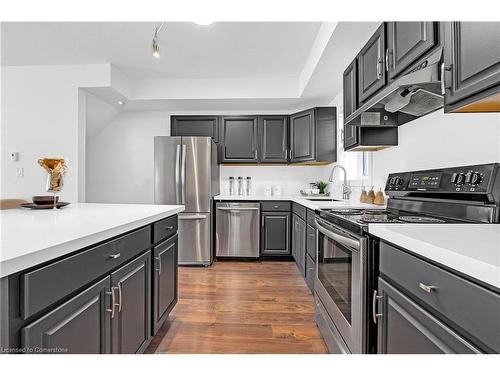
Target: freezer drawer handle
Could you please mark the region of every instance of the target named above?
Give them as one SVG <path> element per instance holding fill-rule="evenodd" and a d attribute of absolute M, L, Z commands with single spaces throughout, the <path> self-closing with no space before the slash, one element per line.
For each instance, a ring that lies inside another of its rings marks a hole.
<path fill-rule="evenodd" d="M 178 216 L 178 219 L 181 220 L 200 220 L 205 219 L 208 217 L 205 215 L 186 215 L 182 216 Z"/>

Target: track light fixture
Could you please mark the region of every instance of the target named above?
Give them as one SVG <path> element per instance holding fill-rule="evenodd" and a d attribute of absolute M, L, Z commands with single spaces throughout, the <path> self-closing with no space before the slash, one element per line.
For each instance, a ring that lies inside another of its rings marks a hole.
<path fill-rule="evenodd" d="M 159 33 L 164 24 L 164 22 L 161 22 L 160 24 L 155 27 L 154 34 L 152 42 L 152 53 L 155 58 L 159 59 L 160 57 L 160 52 L 159 37 Z"/>

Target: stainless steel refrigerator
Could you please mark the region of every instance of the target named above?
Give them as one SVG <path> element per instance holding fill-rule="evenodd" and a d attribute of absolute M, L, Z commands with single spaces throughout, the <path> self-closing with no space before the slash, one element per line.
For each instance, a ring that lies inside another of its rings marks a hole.
<path fill-rule="evenodd" d="M 178 216 L 179 254 L 179 265 L 210 265 L 212 261 L 212 197 L 219 194 L 219 166 L 217 162 L 217 148 L 211 137 L 193 137 L 155 136 L 154 141 L 154 158 L 155 162 L 154 171 L 155 204 L 180 204 L 185 205 L 185 211 Z"/>

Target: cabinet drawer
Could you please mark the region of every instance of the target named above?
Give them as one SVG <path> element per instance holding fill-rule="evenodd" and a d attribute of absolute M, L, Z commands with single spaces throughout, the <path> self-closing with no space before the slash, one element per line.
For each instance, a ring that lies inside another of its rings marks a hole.
<path fill-rule="evenodd" d="M 303 206 L 299 204 L 293 202 L 292 205 L 292 209 L 295 214 L 305 221 L 307 217 L 306 211 L 307 211 L 306 207 Z"/>
<path fill-rule="evenodd" d="M 312 227 L 309 225 L 307 225 L 307 238 L 306 245 L 307 253 L 315 262 L 316 258 L 316 229 Z"/>
<path fill-rule="evenodd" d="M 25 319 L 47 307 L 108 272 L 147 249 L 150 245 L 150 227 L 148 226 L 95 247 L 30 272 L 21 275 L 21 317 Z"/>
<path fill-rule="evenodd" d="M 312 209 L 307 209 L 306 218 L 307 224 L 314 228 L 315 228 L 315 211 L 311 210 Z"/>
<path fill-rule="evenodd" d="M 499 322 L 500 310 L 500 295 L 494 293 L 465 279 L 424 261 L 392 246 L 382 242 L 380 248 L 380 272 L 408 291 L 412 295 L 436 311 L 458 331 L 473 341 L 482 343 L 486 350 L 490 350 L 496 352 L 500 352 L 500 326 Z M 426 285 L 434 287 L 429 291 L 424 290 Z"/>
<path fill-rule="evenodd" d="M 262 201 L 261 204 L 261 211 L 264 212 L 271 212 L 276 211 L 283 212 L 287 212 L 291 211 L 291 205 L 289 201 Z"/>
<path fill-rule="evenodd" d="M 153 231 L 154 243 L 160 242 L 172 236 L 177 232 L 178 226 L 177 215 L 174 215 L 158 222 L 153 225 Z"/>

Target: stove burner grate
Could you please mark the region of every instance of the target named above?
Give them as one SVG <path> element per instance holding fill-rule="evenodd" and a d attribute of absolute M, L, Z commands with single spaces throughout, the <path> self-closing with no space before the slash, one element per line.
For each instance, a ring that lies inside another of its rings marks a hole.
<path fill-rule="evenodd" d="M 385 217 L 386 216 L 381 216 L 383 217 L 361 217 L 360 220 L 361 222 L 368 223 L 392 223 L 397 222 L 397 219 Z"/>
<path fill-rule="evenodd" d="M 328 211 L 333 214 L 349 215 L 353 215 L 361 213 L 359 209 L 333 209 Z"/>
<path fill-rule="evenodd" d="M 409 223 L 445 223 L 445 221 L 437 218 L 432 217 L 412 216 L 401 216 L 400 215 L 399 220 Z"/>

